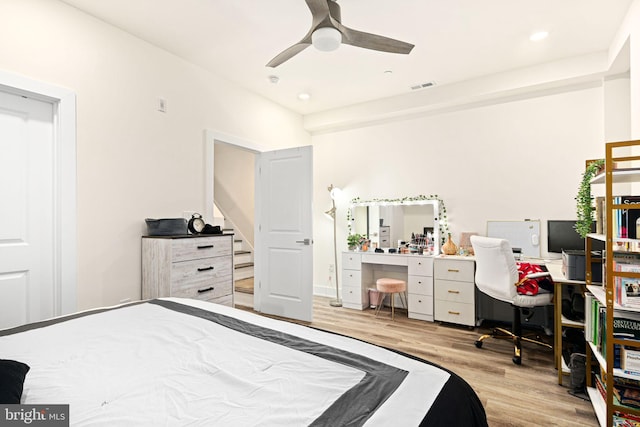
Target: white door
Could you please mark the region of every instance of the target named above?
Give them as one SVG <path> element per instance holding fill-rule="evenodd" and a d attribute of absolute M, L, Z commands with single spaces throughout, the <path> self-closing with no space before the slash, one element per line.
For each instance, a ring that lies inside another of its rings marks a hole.
<path fill-rule="evenodd" d="M 0 91 L 0 328 L 10 327 L 51 317 L 55 314 L 54 271 L 54 226 L 53 217 L 54 183 L 53 104 Z"/>
<path fill-rule="evenodd" d="M 307 321 L 311 321 L 313 300 L 312 269 L 313 256 L 312 235 L 312 146 L 261 153 L 256 157 L 255 190 L 255 245 L 256 253 L 254 275 L 254 308 L 258 311 L 270 314 Z"/>

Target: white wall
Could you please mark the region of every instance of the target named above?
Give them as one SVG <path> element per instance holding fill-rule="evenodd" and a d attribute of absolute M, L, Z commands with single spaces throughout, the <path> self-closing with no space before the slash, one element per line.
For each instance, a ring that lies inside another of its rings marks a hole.
<path fill-rule="evenodd" d="M 181 217 L 184 211 L 204 212 L 203 130 L 209 128 L 274 148 L 310 144 L 310 137 L 302 127 L 301 117 L 229 83 L 168 53 L 57 1 L 47 0 L 2 0 L 0 6 L 0 69 L 73 90 L 77 94 L 78 270 L 78 309 L 114 303 L 126 298 L 140 299 L 141 266 L 140 237 L 145 232 L 144 217 Z M 167 114 L 156 111 L 156 100 L 161 96 L 167 99 Z"/>
<path fill-rule="evenodd" d="M 338 205 L 338 250 L 346 249 L 346 212 L 350 199 L 357 196 L 363 199 L 384 198 L 437 194 L 444 200 L 454 241 L 458 242 L 461 231 L 486 233 L 486 220 L 559 219 L 575 219 L 575 197 L 586 159 L 603 157 L 603 91 L 601 86 L 550 95 L 398 121 L 313 136 L 316 219 L 315 224 L 315 275 L 316 293 L 327 293 L 329 264 L 333 264 L 330 231 L 331 223 L 322 213 L 331 203 L 325 188 L 330 182 L 344 189 L 344 198 Z M 541 241 L 546 253 L 546 230 L 544 226 Z"/>

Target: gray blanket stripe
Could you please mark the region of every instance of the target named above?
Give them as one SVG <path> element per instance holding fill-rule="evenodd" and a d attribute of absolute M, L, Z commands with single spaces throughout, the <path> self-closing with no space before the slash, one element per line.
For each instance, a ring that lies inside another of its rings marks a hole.
<path fill-rule="evenodd" d="M 375 412 L 395 391 L 408 375 L 407 371 L 373 360 L 364 356 L 318 343 L 278 331 L 259 326 L 217 313 L 164 300 L 151 300 L 150 303 L 159 305 L 163 307 L 209 320 L 227 328 L 299 351 L 305 352 L 330 361 L 348 366 L 365 372 L 363 379 L 339 398 L 314 421 L 310 426 L 362 426 Z"/>

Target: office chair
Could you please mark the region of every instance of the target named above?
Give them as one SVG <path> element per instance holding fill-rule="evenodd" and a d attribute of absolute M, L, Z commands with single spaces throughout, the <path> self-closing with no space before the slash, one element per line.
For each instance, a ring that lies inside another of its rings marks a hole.
<path fill-rule="evenodd" d="M 518 269 L 512 249 L 508 241 L 504 239 L 493 238 L 478 236 L 471 236 L 470 240 L 475 253 L 476 265 L 475 282 L 478 289 L 489 296 L 498 300 L 510 303 L 513 308 L 512 331 L 495 327 L 489 334 L 482 335 L 475 343 L 477 348 L 481 348 L 485 338 L 512 339 L 514 346 L 514 355 L 512 360 L 516 365 L 521 365 L 521 341 L 534 343 L 549 348 L 553 347 L 543 342 L 537 337 L 533 339 L 527 336 L 522 336 L 521 315 L 521 308 L 532 308 L 551 304 L 553 299 L 553 293 L 539 293 L 533 296 L 517 294 L 517 286 L 519 278 Z M 537 273 L 528 277 L 541 277 L 550 273 Z"/>

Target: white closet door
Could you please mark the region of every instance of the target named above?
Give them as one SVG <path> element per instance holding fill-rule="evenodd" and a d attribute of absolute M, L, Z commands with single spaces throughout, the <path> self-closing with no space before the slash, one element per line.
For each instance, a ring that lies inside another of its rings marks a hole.
<path fill-rule="evenodd" d="M 54 316 L 55 297 L 54 286 L 54 178 L 53 104 L 0 91 L 0 328 L 6 328 Z"/>

